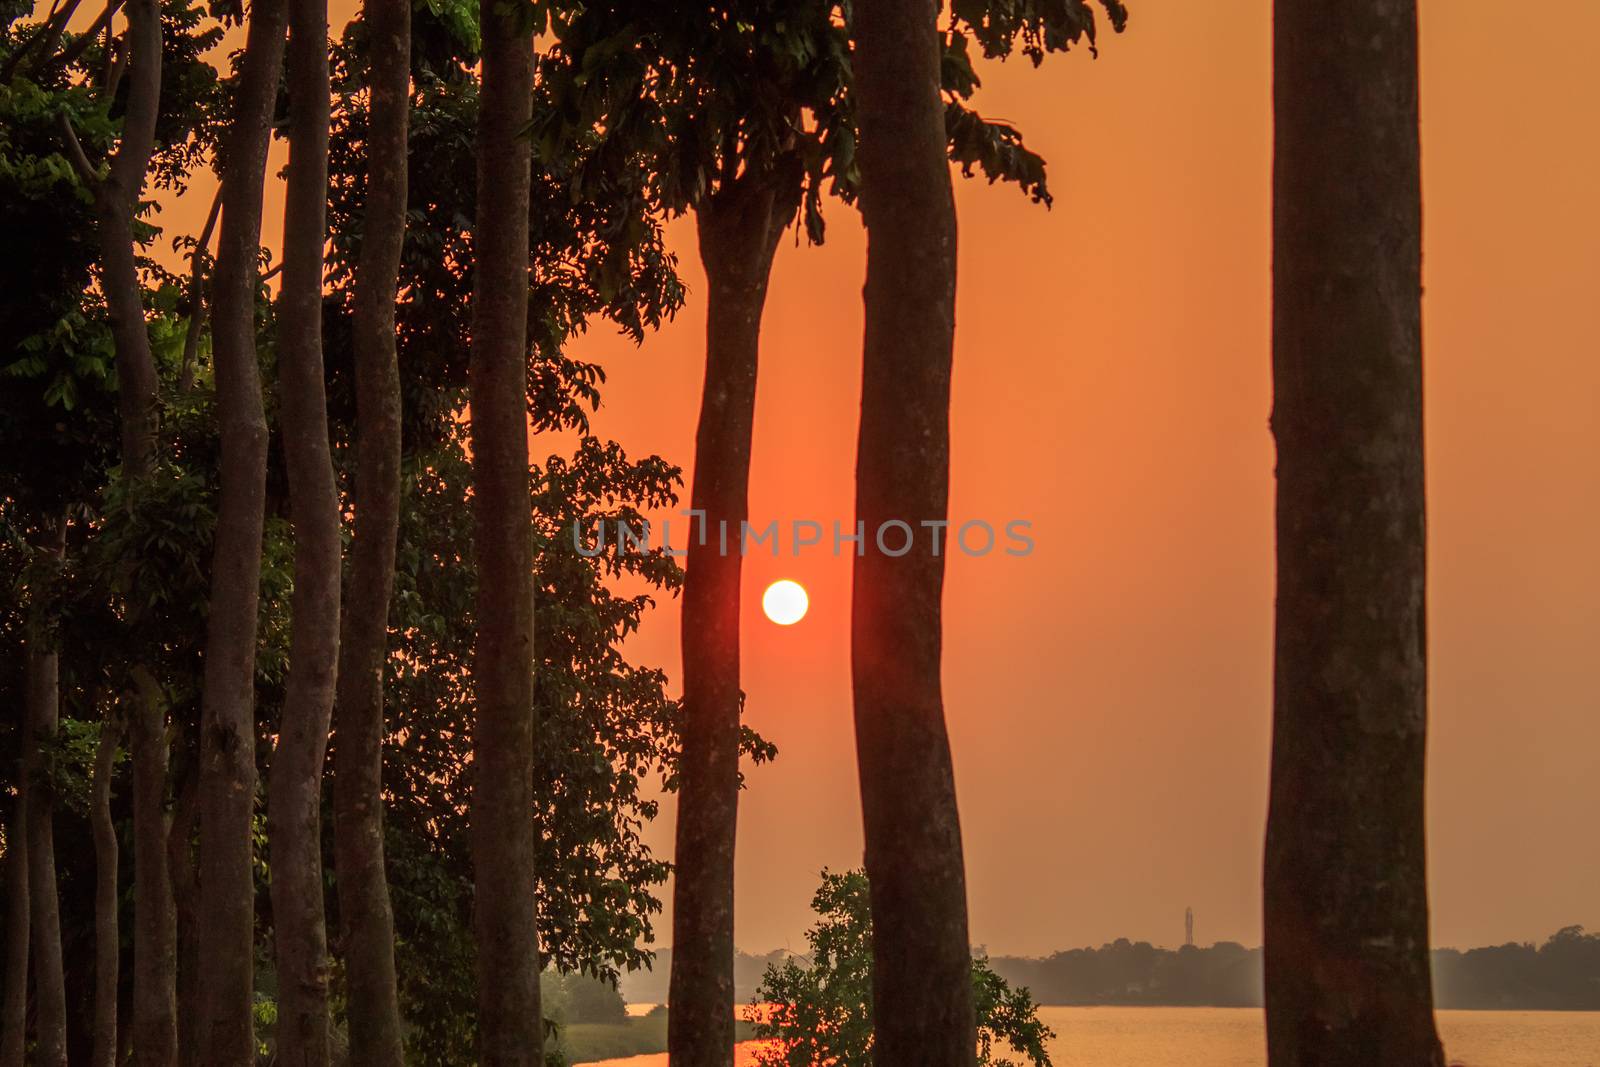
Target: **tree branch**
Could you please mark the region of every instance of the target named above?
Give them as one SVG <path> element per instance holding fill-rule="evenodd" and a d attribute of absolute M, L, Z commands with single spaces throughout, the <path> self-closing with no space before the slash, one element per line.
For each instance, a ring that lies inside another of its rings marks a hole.
<path fill-rule="evenodd" d="M 128 49 L 114 40 L 108 25 L 105 32 L 106 38 L 107 68 L 101 92 L 102 98 L 109 102 L 114 99 L 122 77 L 128 65 Z"/>
<path fill-rule="evenodd" d="M 93 192 L 97 191 L 101 180 L 96 169 L 90 162 L 76 135 L 71 118 L 63 111 L 58 116 L 59 123 L 67 149 L 67 157 L 80 179 Z"/>
<path fill-rule="evenodd" d="M 190 288 L 190 315 L 185 335 L 179 382 L 180 394 L 188 394 L 193 388 L 195 363 L 199 340 L 204 327 L 207 314 L 204 287 L 204 273 L 209 258 L 207 248 L 220 213 L 222 186 L 219 182 L 204 225 L 191 256 L 192 269 Z"/>
<path fill-rule="evenodd" d="M 69 0 L 65 8 L 56 0 L 47 18 L 9 58 L 0 72 L 0 84 L 9 84 L 22 62 L 31 55 L 37 45 L 44 43 L 43 53 L 47 60 L 54 50 L 67 24 L 82 0 Z"/>
<path fill-rule="evenodd" d="M 95 22 L 80 35 L 56 57 L 46 56 L 36 65 L 35 72 L 42 71 L 52 65 L 66 66 L 78 58 L 104 29 L 109 26 L 113 17 L 122 6 L 124 0 L 108 0 L 107 5 Z"/>

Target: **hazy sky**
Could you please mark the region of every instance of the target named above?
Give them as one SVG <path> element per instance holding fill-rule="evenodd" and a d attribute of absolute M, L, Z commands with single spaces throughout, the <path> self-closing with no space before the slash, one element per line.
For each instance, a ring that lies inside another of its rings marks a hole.
<path fill-rule="evenodd" d="M 996 953 L 1041 953 L 1125 936 L 1180 944 L 1184 906 L 1196 908 L 1198 940 L 1259 941 L 1259 872 L 1268 765 L 1272 599 L 1272 465 L 1269 362 L 1270 3 L 1265 0 L 1137 0 L 1127 34 L 1104 40 L 1102 52 L 984 67 L 983 111 L 1016 123 L 1050 162 L 1056 207 L 1048 213 L 1011 189 L 958 181 L 961 230 L 951 516 L 1033 522 L 1032 556 L 952 557 L 946 593 L 945 684 L 968 863 L 972 936 Z M 1600 156 L 1592 132 L 1600 101 L 1592 54 L 1600 3 L 1551 0 L 1535 19 L 1514 20 L 1493 0 L 1423 0 L 1422 45 L 1433 721 L 1429 791 L 1435 943 L 1455 946 L 1541 937 L 1566 923 L 1600 924 L 1600 704 L 1594 674 L 1600 640 L 1600 326 Z M 796 560 L 754 555 L 745 562 L 745 678 L 749 722 L 781 747 L 779 761 L 752 773 L 740 815 L 737 940 L 747 950 L 800 945 L 818 869 L 860 865 L 861 840 L 848 681 L 848 559 L 815 552 Z M 752 519 L 851 521 L 865 243 L 852 211 L 832 206 L 827 247 L 780 249 L 766 313 L 752 478 Z M 677 321 L 638 350 L 601 327 L 577 346 L 611 376 L 595 431 L 690 467 L 703 364 L 703 286 L 690 223 L 671 230 L 692 295 Z M 759 617 L 759 591 L 780 576 L 809 586 L 813 611 L 799 626 L 781 630 Z M 678 671 L 677 604 L 668 602 L 630 645 L 635 658 Z M 203 214 L 211 190 L 198 186 L 163 222 Z M 649 840 L 671 853 L 671 803 Z M 342 26 L 354 4 L 335 0 L 334 26 Z M 263 241 L 282 245 L 273 214 Z"/>

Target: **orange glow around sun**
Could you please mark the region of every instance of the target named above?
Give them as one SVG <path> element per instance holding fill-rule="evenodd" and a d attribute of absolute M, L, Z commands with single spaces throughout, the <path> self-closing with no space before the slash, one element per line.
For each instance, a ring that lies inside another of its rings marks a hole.
<path fill-rule="evenodd" d="M 772 583 L 765 591 L 762 598 L 763 611 L 772 622 L 784 626 L 794 625 L 804 617 L 809 607 L 809 598 L 803 586 L 792 580 L 784 579 Z"/>

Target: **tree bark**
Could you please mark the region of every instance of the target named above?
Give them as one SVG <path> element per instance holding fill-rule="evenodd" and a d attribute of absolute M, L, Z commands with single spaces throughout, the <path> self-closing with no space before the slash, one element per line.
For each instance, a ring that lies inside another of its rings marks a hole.
<path fill-rule="evenodd" d="M 0 1020 L 0 1067 L 25 1067 L 27 990 L 30 938 L 30 913 L 27 836 L 28 818 L 26 760 L 19 760 L 16 795 L 7 836 L 7 878 L 6 947 L 3 1016 Z"/>
<path fill-rule="evenodd" d="M 176 950 L 176 909 L 167 848 L 169 827 L 166 809 L 169 742 L 166 731 L 166 698 L 158 681 L 147 668 L 133 668 L 134 686 L 128 701 L 133 780 L 134 825 L 133 830 L 135 907 L 132 1056 L 134 1067 L 171 1067 L 177 1055 Z"/>
<path fill-rule="evenodd" d="M 396 341 L 395 306 L 407 211 L 410 27 L 410 0 L 367 0 L 370 100 L 367 139 L 368 175 L 363 234 L 357 265 L 352 329 L 357 417 L 354 523 L 338 671 L 334 793 L 337 884 L 348 997 L 348 1029 L 352 1061 L 377 1067 L 399 1067 L 403 1062 L 403 1028 L 398 999 L 392 907 L 386 879 L 382 787 L 385 673 L 401 492 L 401 398 Z"/>
<path fill-rule="evenodd" d="M 533 56 L 531 29 L 497 0 L 481 0 L 482 71 L 477 140 L 477 214 L 473 231 L 476 252 L 471 355 L 469 365 L 476 558 L 478 567 L 477 641 L 473 671 L 477 705 L 471 821 L 474 854 L 480 1062 L 488 1067 L 532 1067 L 543 1064 L 532 811 L 534 620 L 533 555 L 526 388 L 531 146 L 525 131 L 531 115 Z"/>
<path fill-rule="evenodd" d="M 115 826 L 111 810 L 112 779 L 117 751 L 123 728 L 120 718 L 109 712 L 101 727 L 91 784 L 90 814 L 96 859 L 95 920 L 96 961 L 93 1030 L 93 1067 L 115 1067 L 117 1060 L 118 1009 L 120 954 L 118 874 L 119 860 Z"/>
<path fill-rule="evenodd" d="M 184 1067 L 198 1067 L 201 1042 L 202 1004 L 199 987 L 199 888 L 194 857 L 194 843 L 198 821 L 198 781 L 192 774 L 177 792 L 167 840 L 167 861 L 177 922 L 177 972 L 176 995 L 179 1040 L 177 1062 Z"/>
<path fill-rule="evenodd" d="M 1266 997 L 1269 1058 L 1274 1067 L 1444 1064 L 1432 1014 L 1424 824 L 1426 701 L 1424 480 L 1420 292 L 1421 229 L 1415 0 L 1358 0 L 1333 6 L 1309 0 L 1277 0 L 1275 24 L 1273 429 L 1277 444 L 1277 591 L 1272 775 L 1264 877 Z"/>
<path fill-rule="evenodd" d="M 734 1039 L 734 864 L 739 786 L 741 525 L 746 517 L 761 317 L 774 253 L 795 206 L 781 177 L 749 174 L 729 185 L 696 210 L 701 256 L 708 278 L 707 360 L 696 444 L 691 506 L 702 513 L 697 534 L 689 543 L 681 625 L 684 677 L 680 732 L 682 744 L 676 829 L 672 968 L 670 977 L 669 1052 L 674 1067 L 732 1067 Z"/>
<path fill-rule="evenodd" d="M 328 433 L 321 330 L 323 261 L 326 229 L 330 97 L 326 0 L 289 0 L 289 152 L 284 230 L 284 268 L 278 308 L 280 414 L 294 536 L 294 578 L 290 655 L 279 737 L 271 767 L 268 808 L 271 883 L 278 984 L 277 1060 L 292 1067 L 325 1067 L 330 1062 L 327 957 L 321 839 L 321 782 L 335 691 L 340 621 L 341 540 L 339 506 Z"/>
<path fill-rule="evenodd" d="M 862 207 L 868 235 L 862 411 L 858 443 L 856 512 L 865 530 L 852 578 L 852 673 L 858 758 L 874 933 L 875 1062 L 881 1067 L 972 1067 L 976 1054 L 962 844 L 940 680 L 944 559 L 925 523 L 943 523 L 948 513 L 949 406 L 954 322 L 956 225 L 939 82 L 940 46 L 932 0 L 862 0 L 854 10 Z M 880 550 L 875 533 L 890 519 L 908 523 L 916 538 L 913 549 L 898 558 Z"/>
<path fill-rule="evenodd" d="M 34 1064 L 38 1067 L 65 1067 L 67 1060 L 67 1018 L 64 969 L 54 851 L 53 794 L 51 784 L 52 758 L 46 746 L 54 744 L 59 728 L 59 658 L 45 634 L 30 634 L 25 655 L 26 724 L 23 745 L 28 805 L 27 838 L 35 1029 Z M 65 554 L 66 519 L 57 518 L 41 539 L 38 548 L 60 561 Z"/>
<path fill-rule="evenodd" d="M 254 722 L 254 677 L 265 488 L 267 433 L 255 347 L 255 307 L 264 175 L 272 111 L 278 86 L 285 34 L 285 0 L 257 0 L 250 9 L 244 59 L 233 121 L 224 147 L 223 208 L 214 281 L 213 354 L 221 444 L 220 489 L 206 647 L 200 747 L 200 988 L 203 1001 L 200 1061 L 218 1067 L 247 1067 L 255 1057 L 253 1027 L 254 903 L 252 825 L 257 780 Z"/>

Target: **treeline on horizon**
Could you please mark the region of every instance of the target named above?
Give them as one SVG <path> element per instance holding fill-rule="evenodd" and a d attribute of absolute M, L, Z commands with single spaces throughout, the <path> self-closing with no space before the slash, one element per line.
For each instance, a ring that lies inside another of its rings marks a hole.
<path fill-rule="evenodd" d="M 1013 986 L 1027 987 L 1036 1002 L 1051 1006 L 1132 1005 L 1157 1006 L 1262 1007 L 1264 998 L 1262 950 L 1231 941 L 1172 949 L 1121 938 L 1103 945 L 1063 950 L 1042 957 L 992 956 L 987 960 L 993 971 Z M 1432 954 L 1435 1007 L 1447 1010 L 1600 1010 L 1600 933 L 1589 933 L 1576 924 L 1557 931 L 1540 944 L 1517 942 L 1468 949 L 1438 948 Z M 671 949 L 656 953 L 655 970 L 626 975 L 621 990 L 629 1002 L 643 1004 L 665 1002 Z M 781 949 L 758 955 L 739 951 L 735 963 L 736 990 L 740 1001 L 752 1001 L 766 968 L 780 964 L 792 955 Z"/>

